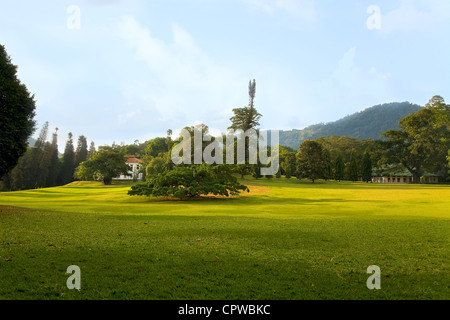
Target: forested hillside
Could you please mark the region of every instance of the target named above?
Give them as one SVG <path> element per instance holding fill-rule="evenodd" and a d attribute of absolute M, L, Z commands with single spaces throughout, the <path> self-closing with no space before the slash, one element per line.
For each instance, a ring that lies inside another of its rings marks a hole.
<path fill-rule="evenodd" d="M 407 102 L 400 103 L 392 103 L 374 106 L 354 114 L 345 117 L 335 122 L 317 124 L 305 128 L 301 130 L 280 131 L 280 144 L 297 150 L 301 142 L 307 139 L 315 139 L 325 136 L 347 136 L 353 138 L 359 137 L 362 139 L 381 139 L 380 134 L 390 129 L 399 130 L 398 121 L 406 116 L 416 112 L 421 109 L 421 106 Z"/>

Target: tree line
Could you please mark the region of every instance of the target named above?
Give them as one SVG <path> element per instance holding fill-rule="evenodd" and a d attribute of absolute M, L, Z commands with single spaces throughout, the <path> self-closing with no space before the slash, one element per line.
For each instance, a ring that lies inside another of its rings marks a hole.
<path fill-rule="evenodd" d="M 383 135 L 385 140 L 351 138 L 346 136 L 328 136 L 302 142 L 297 150 L 281 145 L 277 146 L 280 159 L 280 168 L 275 178 L 283 176 L 289 178 L 293 177 L 309 179 L 314 182 L 318 179 L 342 181 L 371 181 L 373 175 L 381 176 L 394 174 L 395 172 L 407 170 L 412 176 L 414 182 L 419 183 L 421 176 L 428 172 L 439 175 L 441 182 L 447 181 L 449 176 L 450 138 L 450 108 L 441 96 L 434 96 L 425 106 L 415 113 L 407 116 L 400 120 L 398 130 L 387 130 Z M 145 149 L 143 172 L 149 176 L 171 169 L 173 165 L 170 160 L 171 136 L 164 138 L 158 138 L 151 140 Z M 230 119 L 232 124 L 229 128 L 238 129 L 257 128 L 258 122 L 261 116 L 253 106 L 254 91 L 250 90 L 251 97 L 249 107 L 234 109 L 235 115 Z M 261 178 L 258 165 L 251 165 L 247 164 L 230 165 L 234 173 L 243 177 L 251 175 L 255 178 Z M 194 136 L 194 130 L 201 130 L 203 135 L 208 134 L 208 126 L 202 124 L 185 128 Z M 203 149 L 209 143 L 204 142 Z M 264 178 L 273 178 L 272 175 Z M 248 152 L 245 159 L 248 160 Z"/>
<path fill-rule="evenodd" d="M 48 121 L 44 124 L 34 146 L 28 146 L 28 139 L 35 131 L 36 127 L 35 114 L 36 104 L 34 96 L 28 90 L 25 84 L 21 82 L 17 75 L 17 66 L 13 64 L 4 46 L 0 44 L 0 191 L 11 190 L 19 190 L 49 187 L 66 184 L 74 181 L 74 170 L 82 162 L 87 160 L 95 151 L 95 145 L 92 143 L 88 151 L 86 137 L 79 136 L 77 148 L 74 149 L 72 133 L 69 134 L 63 158 L 59 156 L 57 130 L 52 134 L 51 142 L 47 141 L 49 126 Z"/>
<path fill-rule="evenodd" d="M 280 144 L 284 146 L 288 146 L 292 148 L 297 149 L 299 145 L 299 141 L 310 140 L 315 140 L 321 137 L 330 136 L 346 136 L 355 138 L 359 137 L 362 139 L 380 139 L 380 134 L 390 129 L 399 129 L 398 121 L 403 118 L 422 109 L 422 106 L 406 102 L 396 103 L 388 103 L 374 106 L 353 114 L 347 116 L 339 120 L 332 122 L 315 124 L 300 130 L 296 129 L 287 131 L 280 131 Z"/>
<path fill-rule="evenodd" d="M 242 178 L 250 175 L 257 179 L 262 178 L 260 174 L 261 164 L 249 164 L 250 154 L 248 137 L 245 141 L 245 160 L 243 164 L 229 164 L 213 168 L 198 168 L 193 165 L 175 165 L 171 159 L 171 149 L 181 141 L 172 140 L 172 130 L 168 129 L 166 137 L 158 137 L 142 143 L 136 140 L 134 144 L 126 145 L 100 146 L 96 152 L 93 141 L 88 149 L 87 138 L 81 135 L 75 148 L 72 134 L 69 133 L 63 155 L 59 156 L 57 130 L 51 135 L 51 141 L 47 141 L 49 123 L 45 123 L 34 146 L 26 148 L 25 139 L 34 129 L 34 99 L 16 77 L 16 69 L 1 46 L 2 64 L 0 109 L 5 127 L 12 127 L 9 131 L 2 128 L 0 142 L 2 153 L 0 190 L 20 190 L 64 185 L 75 180 L 99 180 L 107 184 L 121 174 L 128 174 L 129 167 L 125 163 L 125 155 L 134 155 L 142 160 L 141 170 L 145 183 L 134 190 L 134 194 L 161 194 L 161 190 L 170 195 L 195 196 L 209 191 L 223 195 L 232 194 L 238 190 L 246 190 L 232 175 L 238 175 Z M 389 170 L 407 169 L 417 183 L 425 172 L 437 173 L 444 181 L 448 176 L 450 157 L 450 108 L 441 96 L 434 96 L 423 108 L 399 121 L 399 130 L 387 130 L 383 135 L 385 140 L 350 138 L 346 136 L 328 136 L 302 141 L 297 150 L 281 145 L 268 147 L 269 155 L 275 147 L 279 152 L 280 167 L 275 177 L 310 179 L 313 183 L 318 179 L 333 180 L 370 181 L 373 173 L 382 174 Z M 229 129 L 246 131 L 252 129 L 259 131 L 259 122 L 262 116 L 254 105 L 256 81 L 249 81 L 249 104 L 242 108 L 234 108 Z M 209 187 L 201 188 L 198 184 L 188 186 L 173 182 L 177 179 L 187 181 L 187 177 L 197 177 L 208 177 L 200 180 L 208 183 Z M 203 136 L 208 135 L 209 126 L 203 124 L 184 128 L 193 136 L 198 129 Z M 20 111 L 21 105 L 26 107 L 21 118 L 9 111 L 15 108 Z M 211 143 L 204 141 L 202 151 Z"/>
<path fill-rule="evenodd" d="M 51 135 L 51 141 L 47 141 L 49 133 L 49 123 L 45 122 L 33 147 L 28 147 L 24 154 L 19 158 L 16 166 L 4 176 L 0 183 L 0 190 L 7 191 L 12 191 L 51 187 L 65 185 L 75 180 L 74 173 L 76 168 L 83 162 L 92 157 L 95 152 L 95 144 L 93 141 L 88 148 L 87 138 L 83 135 L 79 136 L 76 147 L 74 146 L 73 135 L 69 132 L 63 155 L 60 155 L 58 149 L 58 127 Z"/>
<path fill-rule="evenodd" d="M 409 171 L 415 183 L 420 183 L 420 177 L 427 172 L 439 174 L 441 181 L 448 181 L 450 164 L 450 108 L 441 96 L 434 96 L 425 106 L 418 111 L 399 120 L 399 130 L 388 130 L 382 134 L 387 140 L 350 138 L 346 136 L 328 136 L 302 142 L 297 150 L 281 145 L 270 147 L 279 149 L 280 167 L 275 177 L 279 178 L 283 175 L 287 178 L 310 179 L 313 183 L 318 179 L 342 181 L 371 181 L 374 174 L 380 176 L 404 169 Z M 146 148 L 144 171 L 147 176 L 147 182 L 133 186 L 130 195 L 171 195 L 186 192 L 185 188 L 190 188 L 193 182 L 198 190 L 199 183 L 194 176 L 187 174 L 194 165 L 183 165 L 188 168 L 183 170 L 170 161 L 170 151 L 173 143 L 169 133 L 166 138 L 158 138 L 151 141 Z M 249 82 L 250 103 L 248 107 L 233 109 L 234 115 L 231 119 L 231 129 L 257 129 L 261 116 L 254 107 L 253 102 L 255 90 L 255 82 Z M 262 178 L 259 172 L 260 166 L 248 164 L 249 155 L 246 151 L 246 164 L 225 165 L 231 173 L 238 174 L 242 178 L 250 174 L 257 179 Z M 195 130 L 200 130 L 203 136 L 208 134 L 208 126 L 202 124 L 186 128 L 193 138 Z M 183 180 L 186 175 L 191 177 L 192 181 L 181 184 L 177 178 Z M 265 176 L 266 179 L 274 176 Z"/>
<path fill-rule="evenodd" d="M 432 173 L 440 177 L 441 182 L 449 180 L 450 156 L 450 108 L 441 96 L 433 96 L 425 106 L 415 113 L 407 116 L 400 120 L 398 130 L 388 130 L 382 134 L 387 140 L 359 139 L 355 138 L 331 136 L 319 138 L 315 140 L 305 140 L 299 147 L 298 152 L 289 152 L 282 162 L 281 168 L 287 176 L 290 172 L 296 170 L 295 175 L 299 178 L 307 178 L 313 181 L 317 179 L 326 179 L 357 181 L 371 181 L 373 174 L 380 176 L 394 174 L 405 169 L 412 175 L 414 183 L 419 183 L 423 174 Z"/>
<path fill-rule="evenodd" d="M 438 173 L 443 181 L 448 177 L 449 165 L 446 160 L 450 151 L 450 108 L 440 96 L 435 96 L 419 111 L 404 118 L 399 122 L 399 130 L 389 130 L 384 133 L 386 140 L 362 139 L 343 136 L 328 136 L 302 142 L 297 150 L 281 145 L 269 147 L 269 154 L 271 148 L 278 148 L 279 154 L 280 166 L 275 178 L 283 176 L 287 178 L 310 179 L 313 183 L 318 179 L 342 181 L 371 181 L 373 174 L 382 175 L 405 169 L 410 171 L 416 182 L 420 182 L 420 176 L 426 172 Z M 137 141 L 133 145 L 99 148 L 98 161 L 93 159 L 81 164 L 78 170 L 80 179 L 94 180 L 98 177 L 112 176 L 106 173 L 100 154 L 110 154 L 110 162 L 114 153 L 119 167 L 124 154 L 133 154 L 144 160 L 140 170 L 144 175 L 144 182 L 133 187 L 130 195 L 140 195 L 197 196 L 206 192 L 225 194 L 226 190 L 238 190 L 236 180 L 220 193 L 217 174 L 226 175 L 233 174 L 242 178 L 250 175 L 257 178 L 274 178 L 274 176 L 260 176 L 260 164 L 249 164 L 249 147 L 246 143 L 245 163 L 213 166 L 211 170 L 199 165 L 173 164 L 171 157 L 172 148 L 181 141 L 172 140 L 172 132 L 169 128 L 166 137 L 158 137 L 142 144 Z M 255 81 L 249 83 L 250 102 L 246 107 L 233 109 L 234 116 L 230 118 L 231 124 L 229 128 L 235 130 L 258 129 L 259 121 L 262 116 L 254 107 Z M 191 144 L 196 130 L 203 136 L 208 135 L 208 125 L 200 124 L 195 126 L 185 127 L 191 137 Z M 203 151 L 211 142 L 203 141 L 201 147 Z M 194 159 L 194 150 L 196 146 L 191 147 L 191 159 Z M 210 187 L 200 186 L 207 181 Z M 226 155 L 226 145 L 222 153 Z M 113 172 L 117 175 L 123 170 Z M 208 179 L 199 178 L 207 175 Z"/>

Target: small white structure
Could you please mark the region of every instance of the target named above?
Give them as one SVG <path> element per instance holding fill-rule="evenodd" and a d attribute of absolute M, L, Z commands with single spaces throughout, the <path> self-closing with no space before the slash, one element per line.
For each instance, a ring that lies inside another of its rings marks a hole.
<path fill-rule="evenodd" d="M 134 180 L 142 180 L 143 174 L 138 171 L 141 169 L 142 163 L 143 161 L 131 155 L 126 155 L 125 157 L 126 159 L 126 163 L 130 168 L 129 172 L 128 170 L 128 175 L 122 175 L 112 180 L 127 180 L 125 181 Z"/>
<path fill-rule="evenodd" d="M 410 172 L 405 169 L 401 170 L 387 170 L 381 173 L 373 173 L 372 183 L 397 183 L 404 184 L 415 183 L 413 176 Z M 439 175 L 435 174 L 431 174 L 426 172 L 420 179 L 420 183 L 439 183 Z"/>

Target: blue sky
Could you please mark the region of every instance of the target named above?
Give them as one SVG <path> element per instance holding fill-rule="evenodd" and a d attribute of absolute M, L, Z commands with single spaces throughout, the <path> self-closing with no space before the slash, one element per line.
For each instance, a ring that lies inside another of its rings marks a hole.
<path fill-rule="evenodd" d="M 248 80 L 256 79 L 256 107 L 263 116 L 260 124 L 263 129 L 297 129 L 321 122 L 333 121 L 376 104 L 407 101 L 423 105 L 437 93 L 450 102 L 449 84 L 450 66 L 448 62 L 450 23 L 450 0 L 343 0 L 177 0 L 131 1 L 117 0 L 23 1 L 3 1 L 0 12 L 0 40 L 19 69 L 19 77 L 36 97 L 38 130 L 46 120 L 52 129 L 59 127 L 59 146 L 63 149 L 69 130 L 77 137 L 82 134 L 99 145 L 124 142 L 128 144 L 164 135 L 169 128 L 175 132 L 185 126 L 203 122 L 214 132 L 223 131 L 229 126 L 233 108 L 248 105 Z"/>

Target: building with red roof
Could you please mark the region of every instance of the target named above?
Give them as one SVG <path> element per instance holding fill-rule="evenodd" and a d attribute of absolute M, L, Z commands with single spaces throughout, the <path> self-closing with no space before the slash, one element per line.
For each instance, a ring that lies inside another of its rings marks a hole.
<path fill-rule="evenodd" d="M 137 158 L 133 155 L 126 155 L 125 158 L 125 162 L 130 168 L 128 175 L 121 175 L 118 177 L 113 180 L 142 180 L 143 176 L 143 173 L 138 171 L 141 169 L 143 161 Z"/>

